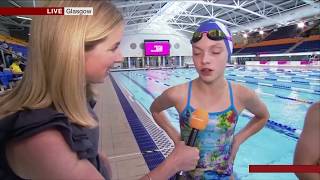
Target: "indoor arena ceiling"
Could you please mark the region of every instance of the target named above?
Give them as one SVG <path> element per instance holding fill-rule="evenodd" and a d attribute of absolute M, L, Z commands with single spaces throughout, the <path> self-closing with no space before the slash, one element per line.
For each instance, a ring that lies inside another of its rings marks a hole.
<path fill-rule="evenodd" d="M 152 1 L 130 0 L 114 0 L 115 4 L 123 11 L 127 26 L 126 30 L 135 32 L 148 27 L 149 24 L 159 24 L 168 23 L 174 30 L 185 32 L 193 32 L 200 22 L 210 18 L 222 22 L 228 26 L 232 32 L 247 31 L 251 31 L 255 29 L 269 29 L 294 23 L 296 23 L 301 20 L 308 21 L 314 19 L 320 19 L 320 4 L 319 0 L 215 0 L 181 1 Z"/>
<path fill-rule="evenodd" d="M 308 22 L 316 19 L 320 19 L 320 4 L 319 0 L 201 0 L 187 1 L 183 0 L 179 1 L 167 0 L 111 0 L 123 13 L 126 24 L 126 33 L 135 33 L 145 29 L 150 28 L 150 24 L 160 24 L 158 25 L 168 24 L 173 30 L 187 34 L 191 32 L 203 21 L 207 19 L 215 19 L 227 25 L 233 33 L 239 32 L 252 31 L 259 29 L 266 30 L 299 22 L 300 21 Z M 26 31 L 30 25 L 30 20 L 20 19 L 14 16 L 0 16 L 0 22 L 11 31 Z M 0 6 L 13 7 L 36 7 L 41 6 L 41 1 L 37 0 L 0 0 Z"/>

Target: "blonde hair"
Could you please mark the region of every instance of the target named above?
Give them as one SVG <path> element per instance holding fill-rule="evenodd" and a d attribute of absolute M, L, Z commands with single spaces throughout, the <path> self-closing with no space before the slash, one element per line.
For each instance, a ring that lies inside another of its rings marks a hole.
<path fill-rule="evenodd" d="M 0 118 L 24 109 L 36 109 L 49 107 L 51 106 L 68 117 L 70 121 L 76 124 L 87 127 L 92 127 L 96 125 L 96 121 L 92 117 L 88 111 L 87 102 L 92 93 L 90 86 L 86 81 L 85 68 L 85 50 L 89 50 L 109 36 L 112 31 L 123 21 L 123 17 L 114 5 L 107 1 L 88 0 L 84 1 L 76 0 L 70 1 L 52 1 L 48 6 L 55 7 L 93 7 L 93 16 L 37 16 L 33 18 L 31 28 L 31 38 L 29 42 L 29 52 L 28 63 L 22 81 L 12 90 L 0 98 Z"/>

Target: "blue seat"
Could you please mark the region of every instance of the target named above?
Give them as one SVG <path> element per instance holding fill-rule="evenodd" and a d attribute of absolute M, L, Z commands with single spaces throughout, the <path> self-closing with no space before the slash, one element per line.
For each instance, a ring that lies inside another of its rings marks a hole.
<path fill-rule="evenodd" d="M 9 82 L 6 74 L 1 72 L 0 73 L 0 84 L 5 88 L 9 88 Z"/>
<path fill-rule="evenodd" d="M 10 88 L 10 87 L 9 85 L 11 81 L 13 81 L 13 76 L 12 72 L 8 70 L 4 70 L 1 74 L 0 79 L 1 83 L 5 89 Z"/>
<path fill-rule="evenodd" d="M 4 70 L 3 72 L 8 80 L 9 82 L 13 80 L 13 73 L 12 72 L 8 70 Z"/>

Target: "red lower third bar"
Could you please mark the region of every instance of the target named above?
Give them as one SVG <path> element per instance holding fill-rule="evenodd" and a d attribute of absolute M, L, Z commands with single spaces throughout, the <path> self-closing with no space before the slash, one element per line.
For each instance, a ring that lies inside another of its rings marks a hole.
<path fill-rule="evenodd" d="M 320 173 L 320 166 L 318 165 L 249 165 L 249 172 L 252 173 L 272 173 L 276 172 L 281 173 Z"/>
<path fill-rule="evenodd" d="M 64 15 L 64 7 L 0 7 L 0 15 Z"/>

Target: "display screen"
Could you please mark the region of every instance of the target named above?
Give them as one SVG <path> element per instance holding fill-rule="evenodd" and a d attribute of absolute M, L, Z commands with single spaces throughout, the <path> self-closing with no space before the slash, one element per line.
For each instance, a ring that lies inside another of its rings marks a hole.
<path fill-rule="evenodd" d="M 170 55 L 170 45 L 169 41 L 160 41 L 154 40 L 156 41 L 146 41 L 144 42 L 145 52 L 145 56 L 165 56 Z"/>

